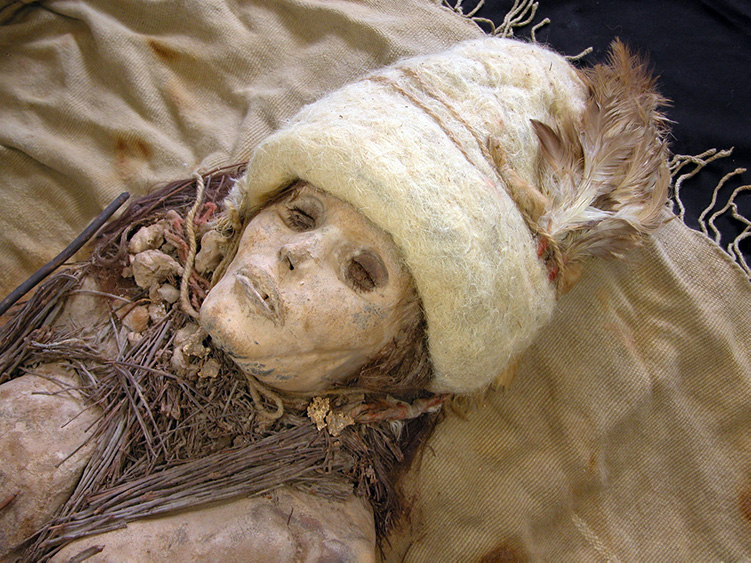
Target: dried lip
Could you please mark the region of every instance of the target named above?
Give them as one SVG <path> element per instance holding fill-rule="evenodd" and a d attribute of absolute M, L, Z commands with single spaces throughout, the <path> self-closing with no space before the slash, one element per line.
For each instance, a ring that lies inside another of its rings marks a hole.
<path fill-rule="evenodd" d="M 244 268 L 234 274 L 236 284 L 241 290 L 255 310 L 263 316 L 271 320 L 277 325 L 284 325 L 284 309 L 272 278 L 261 269 L 251 268 Z"/>

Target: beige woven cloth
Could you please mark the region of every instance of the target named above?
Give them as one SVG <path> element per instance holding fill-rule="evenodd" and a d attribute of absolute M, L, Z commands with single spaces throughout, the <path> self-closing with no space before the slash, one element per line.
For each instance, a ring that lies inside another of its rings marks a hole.
<path fill-rule="evenodd" d="M 674 220 L 628 262 L 591 263 L 579 285 L 562 300 L 555 320 L 524 358 L 518 377 L 506 392 L 492 395 L 464 420 L 452 415 L 438 427 L 410 484 L 414 502 L 413 529 L 394 537 L 386 559 L 414 561 L 532 560 L 737 560 L 751 557 L 751 287 L 743 274 L 713 243 Z M 470 22 L 431 0 L 187 0 L 180 2 L 132 0 L 54 0 L 16 11 L 13 19 L 0 27 L 0 234 L 0 292 L 5 293 L 60 250 L 121 190 L 141 194 L 157 183 L 186 177 L 194 170 L 244 159 L 254 145 L 306 102 L 398 57 L 435 51 L 483 33 Z"/>
<path fill-rule="evenodd" d="M 751 559 L 751 287 L 742 270 L 710 240 L 674 219 L 642 248 L 630 253 L 629 262 L 590 262 L 581 282 L 562 299 L 554 320 L 525 355 L 516 378 L 503 393 L 493 393 L 464 419 L 450 415 L 433 435 L 419 471 L 412 471 L 410 491 L 415 503 L 412 529 L 393 539 L 389 561 L 734 561 Z"/>
<path fill-rule="evenodd" d="M 254 146 L 303 105 L 371 70 L 405 56 L 440 51 L 460 40 L 483 35 L 472 22 L 430 0 L 187 0 L 178 2 L 133 0 L 47 0 L 21 10 L 0 29 L 0 226 L 0 295 L 4 296 L 74 239 L 92 218 L 124 190 L 140 196 L 159 183 L 188 177 L 195 170 L 245 160 Z"/>

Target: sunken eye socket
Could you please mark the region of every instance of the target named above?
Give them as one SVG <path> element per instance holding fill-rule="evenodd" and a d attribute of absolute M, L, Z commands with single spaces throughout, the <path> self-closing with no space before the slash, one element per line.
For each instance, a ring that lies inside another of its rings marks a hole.
<path fill-rule="evenodd" d="M 291 229 L 298 232 L 303 232 L 312 230 L 319 226 L 324 213 L 323 204 L 315 198 L 309 197 L 301 197 L 292 200 L 282 205 L 281 214 L 284 223 Z"/>
<path fill-rule="evenodd" d="M 371 252 L 367 251 L 354 255 L 348 263 L 345 272 L 346 281 L 356 290 L 367 292 L 373 291 L 377 288 L 385 286 L 388 282 L 388 271 L 379 257 Z"/>

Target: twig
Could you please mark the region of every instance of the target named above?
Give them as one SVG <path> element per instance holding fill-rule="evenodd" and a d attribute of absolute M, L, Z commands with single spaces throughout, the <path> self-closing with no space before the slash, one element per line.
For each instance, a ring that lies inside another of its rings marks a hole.
<path fill-rule="evenodd" d="M 0 511 L 4 510 L 7 507 L 12 504 L 19 495 L 21 491 L 20 490 L 10 495 L 0 503 Z"/>
<path fill-rule="evenodd" d="M 104 545 L 94 545 L 82 551 L 73 557 L 70 558 L 67 563 L 80 563 L 99 553 L 104 550 Z"/>

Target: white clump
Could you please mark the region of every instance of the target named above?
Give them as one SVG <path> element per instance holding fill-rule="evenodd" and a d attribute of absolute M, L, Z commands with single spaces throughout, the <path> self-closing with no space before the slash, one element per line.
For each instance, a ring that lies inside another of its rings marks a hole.
<path fill-rule="evenodd" d="M 128 249 L 131 254 L 137 254 L 146 250 L 158 249 L 164 241 L 164 233 L 167 226 L 166 221 L 159 221 L 158 223 L 140 228 L 134 236 L 130 240 Z"/>
<path fill-rule="evenodd" d="M 145 250 L 131 257 L 131 268 L 137 285 L 144 289 L 149 289 L 162 283 L 169 277 L 182 274 L 183 269 L 175 259 L 164 253 L 158 250 Z"/>
<path fill-rule="evenodd" d="M 141 342 L 143 338 L 142 334 L 138 332 L 129 332 L 127 335 L 127 339 L 130 345 L 134 346 Z"/>
<path fill-rule="evenodd" d="M 205 233 L 201 239 L 201 248 L 195 258 L 195 269 L 202 274 L 215 270 L 223 257 L 223 247 L 226 240 L 218 231 L 212 229 Z"/>
<path fill-rule="evenodd" d="M 149 316 L 153 323 L 157 323 L 163 319 L 167 316 L 167 312 L 164 304 L 160 303 L 152 303 L 148 305 L 148 310 Z"/>
<path fill-rule="evenodd" d="M 209 348 L 205 347 L 202 342 L 207 334 L 196 324 L 192 323 L 183 327 L 176 332 L 174 340 L 174 348 L 171 363 L 172 368 L 181 373 L 189 373 L 193 375 L 198 372 L 199 366 L 191 364 L 191 358 L 196 357 L 201 358 L 205 358 L 210 352 Z"/>
<path fill-rule="evenodd" d="M 163 284 L 157 289 L 157 293 L 160 298 L 164 301 L 168 303 L 172 304 L 178 301 L 180 294 L 179 290 L 175 287 L 169 284 Z"/>
<path fill-rule="evenodd" d="M 152 286 L 149 290 L 149 298 L 153 303 L 160 304 L 174 304 L 180 299 L 180 291 L 173 285 L 166 283 L 165 284 Z"/>

